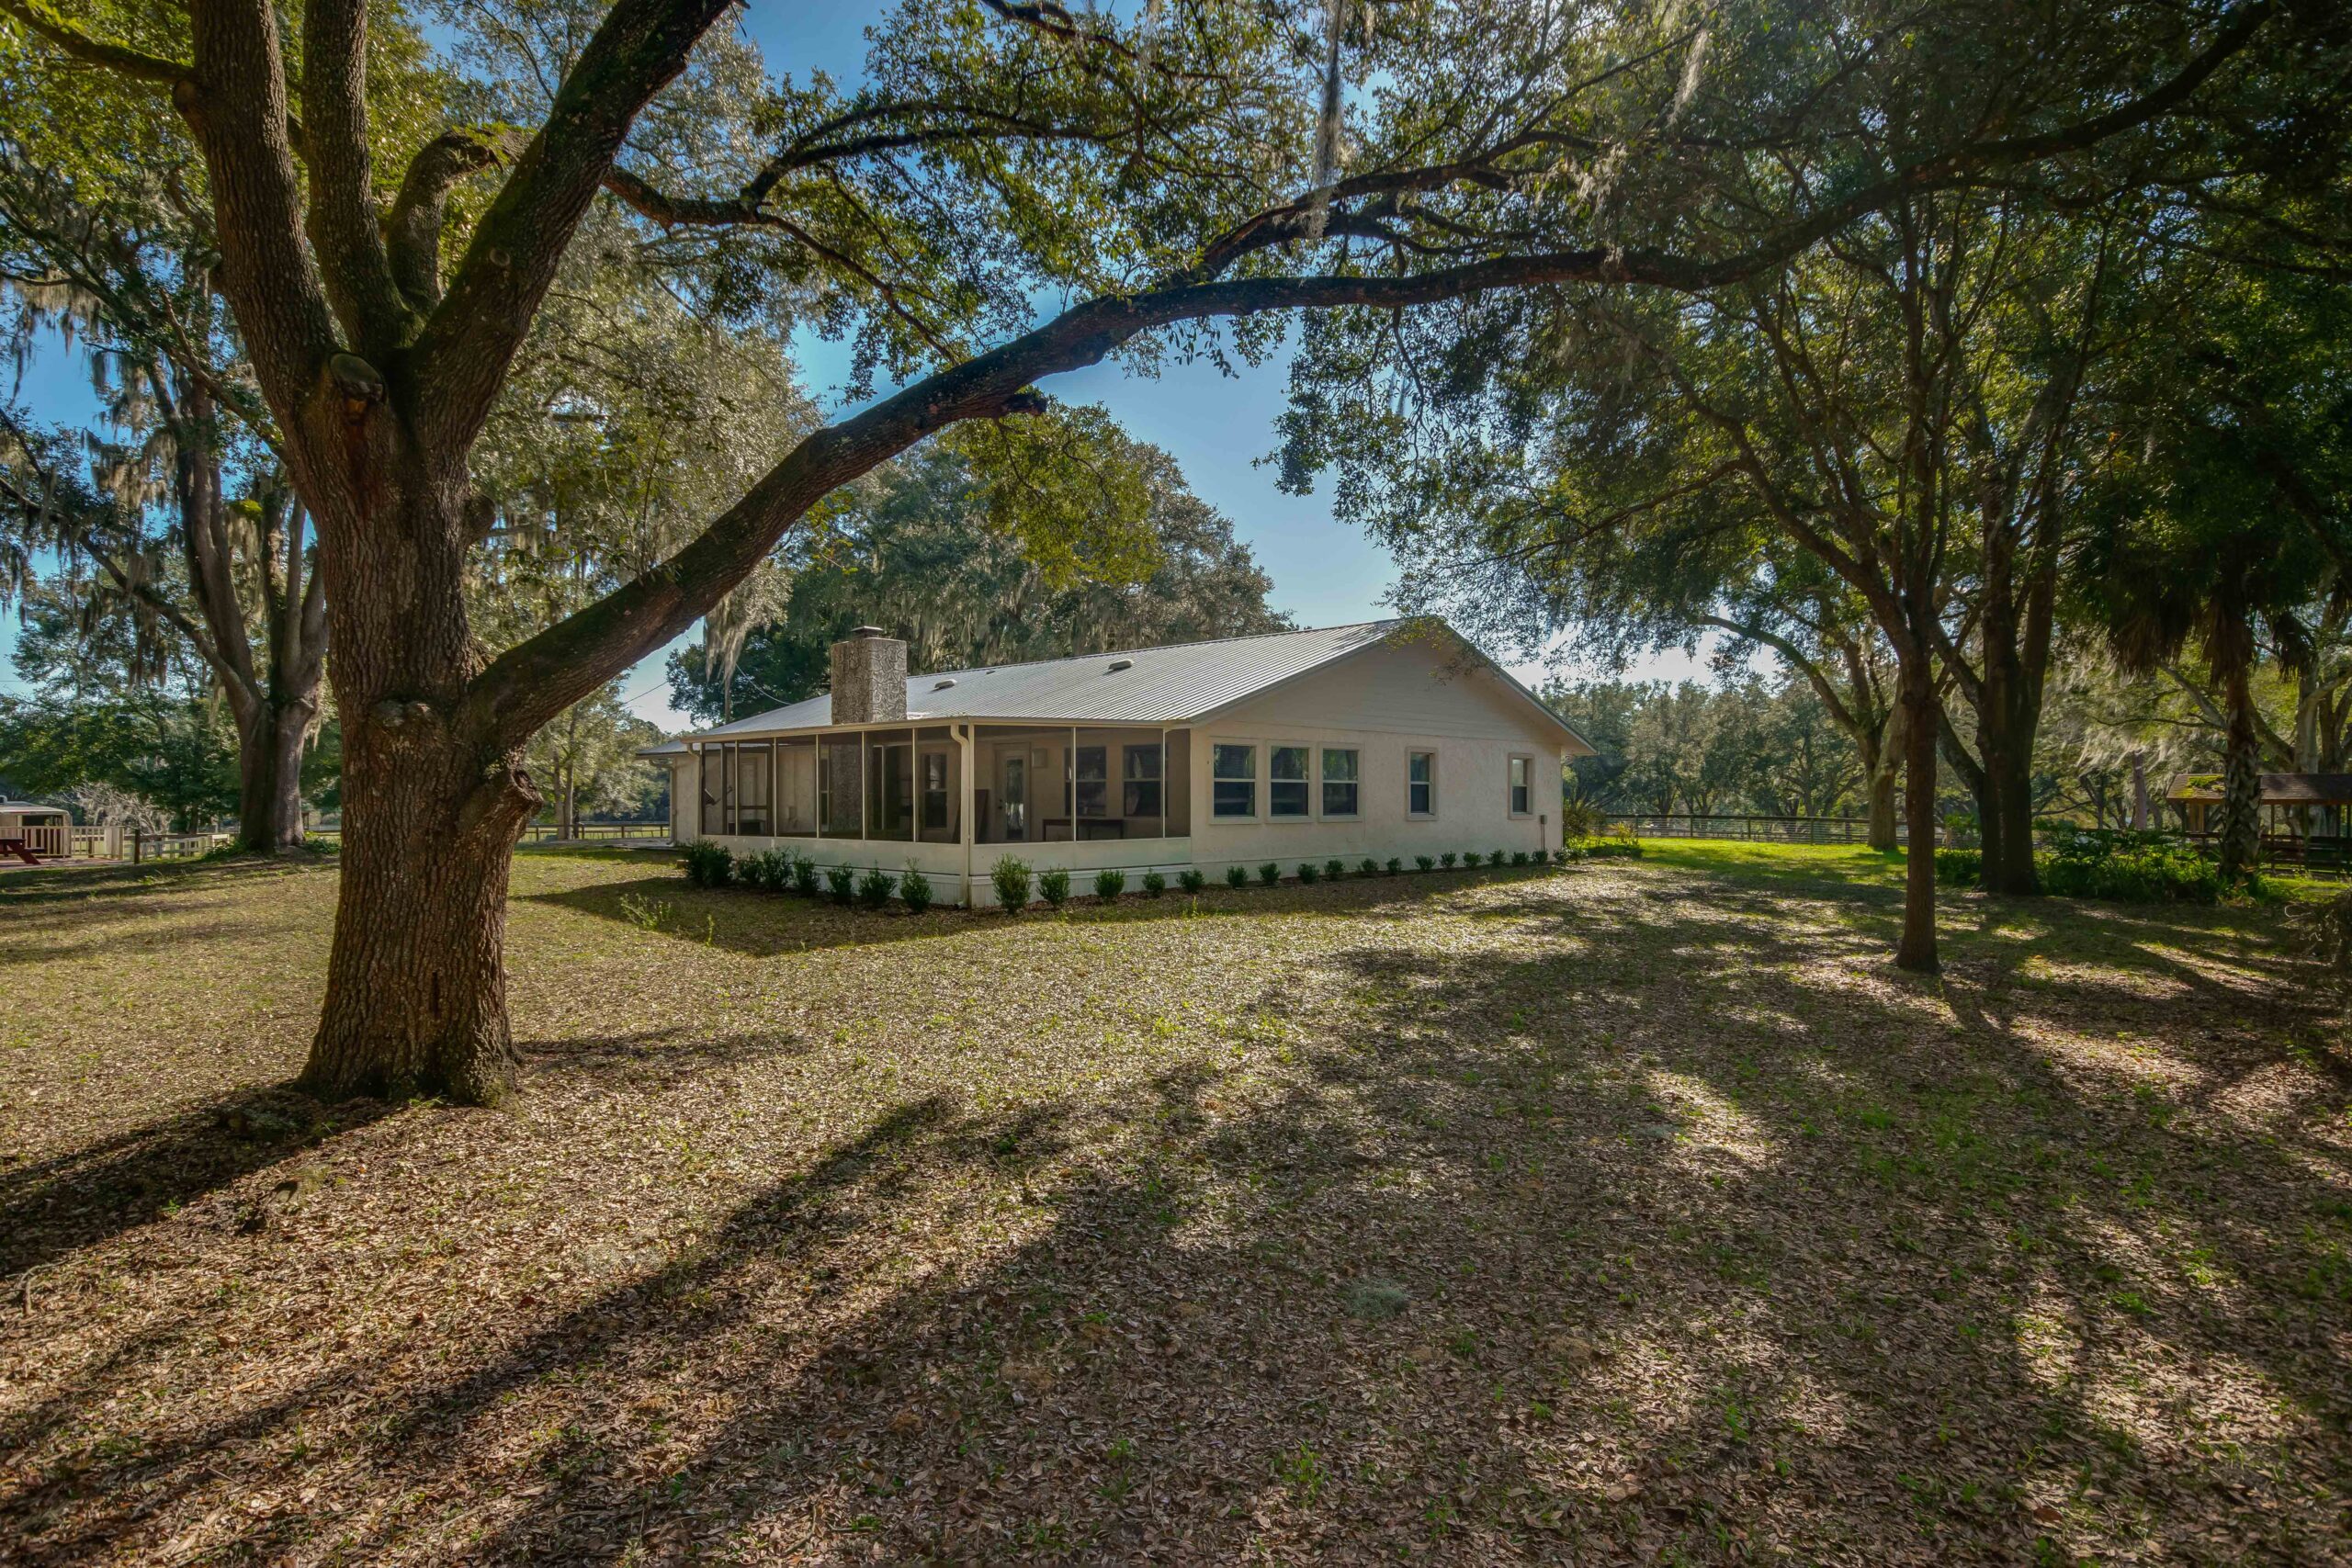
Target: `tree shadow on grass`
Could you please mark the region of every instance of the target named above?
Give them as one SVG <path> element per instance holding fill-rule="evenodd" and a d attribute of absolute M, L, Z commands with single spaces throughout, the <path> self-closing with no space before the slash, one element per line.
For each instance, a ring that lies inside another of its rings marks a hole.
<path fill-rule="evenodd" d="M 19 877 L 0 878 L 0 914 L 14 908 L 35 908 L 53 905 L 183 895 L 193 886 L 233 887 L 256 881 L 334 867 L 333 860 L 279 859 L 262 857 L 205 857 L 148 862 L 136 867 L 121 862 L 50 870 Z"/>
<path fill-rule="evenodd" d="M 1508 881 L 1544 875 L 1541 870 L 1497 870 L 1349 878 L 1334 883 L 1208 889 L 1197 897 L 1172 890 L 1157 898 L 1132 892 L 1111 903 L 1079 897 L 1057 912 L 1040 903 L 1014 917 L 997 909 L 968 910 L 941 907 L 916 917 L 896 906 L 880 911 L 836 904 L 828 897 L 770 894 L 740 887 L 697 889 L 679 875 L 664 874 L 522 895 L 516 900 L 586 913 L 644 932 L 759 958 L 833 948 L 1021 931 L 1058 922 L 1083 924 L 1309 913 L 1408 913 L 1433 900 Z"/>
<path fill-rule="evenodd" d="M 0 1274 L 19 1286 L 22 1275 L 57 1258 L 164 1215 L 266 1167 L 320 1148 L 340 1134 L 374 1122 L 393 1109 L 379 1102 L 359 1100 L 327 1108 L 288 1083 L 238 1091 L 158 1121 L 46 1158 L 0 1163 Z"/>
<path fill-rule="evenodd" d="M 1571 879 L 1487 908 L 1508 941 L 1421 949 L 1364 925 L 1260 996 L 1229 996 L 1230 1034 L 1130 1085 L 1004 1106 L 933 1094 L 886 1105 L 802 1168 L 762 1181 L 657 1265 L 632 1269 L 526 1322 L 479 1308 L 452 1360 L 379 1341 L 139 1451 L 26 1472 L 0 1499 L 33 1562 L 152 1555 L 172 1536 L 220 1557 L 338 1551 L 499 1562 L 1169 1560 L 1752 1561 L 1781 1550 L 1824 1561 L 1918 1563 L 2120 1553 L 2312 1561 L 2334 1549 L 2346 1388 L 2324 1301 L 2295 1294 L 2277 1198 L 2322 1187 L 2295 1159 L 2321 1146 L 2287 1127 L 2164 1122 L 2127 1088 L 2053 1059 L 2037 1036 L 2109 1001 L 2096 976 L 2012 992 L 2013 973 L 1955 941 L 1955 975 L 1871 990 L 1841 973 L 1876 942 L 1836 904 L 1805 919 L 1727 884 L 1593 897 Z M 116 1399 L 158 1372 L 136 1348 L 83 1375 L 75 1397 Z M 2258 1427 L 2261 1398 L 2302 1402 L 2255 1441 L 2199 1403 Z M 2188 1032 L 2244 999 L 2202 990 Z M 2208 1292 L 2198 1267 L 2241 1281 Z"/>

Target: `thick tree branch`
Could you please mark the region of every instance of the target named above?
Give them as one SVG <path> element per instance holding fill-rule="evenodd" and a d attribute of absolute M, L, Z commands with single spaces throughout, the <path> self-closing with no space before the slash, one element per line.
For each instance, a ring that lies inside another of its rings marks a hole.
<path fill-rule="evenodd" d="M 728 0 L 617 0 L 563 80 L 545 124 L 531 139 L 473 237 L 451 283 L 412 349 L 413 379 L 420 393 L 416 416 L 443 451 L 460 454 L 473 442 L 590 199 L 605 183 L 631 125 L 649 101 L 683 71 L 696 42 L 727 9 Z"/>
<path fill-rule="evenodd" d="M 221 251 L 220 277 L 265 394 L 280 423 L 291 427 L 327 358 L 337 350 L 336 326 L 304 239 L 288 127 L 288 106 L 276 18 L 266 0 L 192 0 L 190 13 L 195 73 L 176 85 L 173 98 L 204 152 Z"/>
<path fill-rule="evenodd" d="M 8 16 L 70 58 L 136 80 L 169 86 L 188 79 L 192 73 L 188 66 L 128 48 L 95 39 L 69 26 L 27 0 L 0 0 L 0 15 Z"/>
<path fill-rule="evenodd" d="M 349 345 L 368 359 L 383 359 L 407 335 L 410 310 L 395 284 L 374 206 L 366 83 L 367 0 L 309 0 L 303 24 L 303 138 L 311 194 L 307 225 L 324 284 Z"/>

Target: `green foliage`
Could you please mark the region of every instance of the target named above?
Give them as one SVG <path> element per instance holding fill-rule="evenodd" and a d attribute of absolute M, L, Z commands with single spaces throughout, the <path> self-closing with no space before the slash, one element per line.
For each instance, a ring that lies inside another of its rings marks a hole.
<path fill-rule="evenodd" d="M 1199 868 L 1187 866 L 1179 873 L 1179 885 L 1182 891 L 1189 895 L 1196 895 L 1204 890 L 1206 881 L 1204 874 Z"/>
<path fill-rule="evenodd" d="M 1237 864 L 1228 866 L 1225 873 L 1225 879 L 1228 886 L 1237 889 L 1246 886 L 1249 877 L 1248 870 Z"/>
<path fill-rule="evenodd" d="M 1628 835 L 1611 835 L 1581 841 L 1570 847 L 1578 858 L 1640 858 L 1644 852 L 1641 841 Z"/>
<path fill-rule="evenodd" d="M 854 868 L 846 864 L 836 864 L 826 868 L 824 875 L 829 896 L 834 904 L 845 907 L 852 903 L 855 892 L 856 874 Z"/>
<path fill-rule="evenodd" d="M 919 915 L 926 911 L 934 901 L 934 891 L 929 879 L 911 862 L 899 882 L 898 895 L 910 913 Z"/>
<path fill-rule="evenodd" d="M 118 695 L 47 693 L 28 698 L 0 694 L 0 768 L 11 790 L 22 795 L 63 798 L 81 785 L 102 784 L 153 803 L 183 830 L 233 814 L 240 801 L 235 732 L 218 705 L 196 695 L 174 696 L 152 687 Z"/>
<path fill-rule="evenodd" d="M 1088 572 L 1068 580 L 1056 575 L 1094 547 L 1035 536 L 1053 562 L 1031 554 L 1029 534 L 1001 533 L 982 514 L 984 487 L 1002 494 L 1019 479 L 965 449 L 926 446 L 878 472 L 868 484 L 843 493 L 782 597 L 740 630 L 731 675 L 736 710 L 806 697 L 825 688 L 830 644 L 861 623 L 879 623 L 907 636 L 912 670 L 942 670 L 1063 657 L 1087 651 L 1199 640 L 1280 629 L 1289 623 L 1265 605 L 1272 584 L 1226 518 L 1194 496 L 1167 453 L 1103 432 L 1101 486 L 1115 491 L 1139 485 L 1147 501 L 1141 534 Z M 670 660 L 673 701 L 707 719 L 727 711 L 728 649 L 708 638 Z"/>
<path fill-rule="evenodd" d="M 1428 874 L 1435 868 L 1436 863 L 1432 856 L 1426 854 L 1419 854 L 1415 857 L 1417 871 Z"/>
<path fill-rule="evenodd" d="M 1939 847 L 1934 852 L 1936 880 L 1940 886 L 1973 887 L 1981 879 L 1983 855 L 1981 849 Z"/>
<path fill-rule="evenodd" d="M 819 869 L 815 862 L 805 853 L 795 852 L 790 868 L 791 886 L 794 891 L 802 896 L 813 897 L 819 890 Z"/>
<path fill-rule="evenodd" d="M 1323 862 L 1322 874 L 1327 880 L 1335 881 L 1340 880 L 1346 874 L 1345 864 L 1336 857 Z"/>
<path fill-rule="evenodd" d="M 1094 881 L 1094 891 L 1097 898 L 1105 903 L 1114 902 L 1125 889 L 1125 875 L 1122 870 L 1106 868 L 1097 872 Z"/>
<path fill-rule="evenodd" d="M 783 849 L 771 849 L 741 856 L 736 874 L 743 884 L 758 891 L 781 893 L 789 889 L 793 874 L 792 856 Z"/>
<path fill-rule="evenodd" d="M 723 887 L 731 881 L 734 874 L 733 855 L 727 847 L 707 840 L 698 840 L 687 845 L 681 855 L 688 879 L 695 886 L 706 887 Z"/>
<path fill-rule="evenodd" d="M 878 910 L 888 906 L 895 890 L 895 878 L 877 866 L 867 870 L 856 880 L 855 890 L 857 901 L 868 910 Z"/>
<path fill-rule="evenodd" d="M 1510 852 L 1510 864 L 1514 867 L 1525 867 L 1529 863 L 1529 853 L 1524 851 L 1514 851 Z"/>
<path fill-rule="evenodd" d="M 1580 796 L 1563 801 L 1559 818 L 1564 841 L 1600 835 L 1607 826 L 1606 815 L 1596 801 Z"/>
<path fill-rule="evenodd" d="M 1026 908 L 1032 897 L 1033 872 L 1026 862 L 1007 853 L 996 862 L 990 872 L 990 879 L 1000 907 L 1010 913 L 1016 913 Z"/>
<path fill-rule="evenodd" d="M 1296 878 L 1303 885 L 1311 885 L 1316 882 L 1319 874 L 1317 865 L 1310 862 L 1302 862 L 1296 869 Z"/>
<path fill-rule="evenodd" d="M 1163 896 L 1167 885 L 1165 875 L 1156 868 L 1145 871 L 1140 880 L 1141 890 L 1149 897 L 1157 898 Z"/>
<path fill-rule="evenodd" d="M 1258 866 L 1258 874 L 1261 883 L 1271 887 L 1280 880 L 1281 869 L 1278 863 L 1270 862 Z"/>
<path fill-rule="evenodd" d="M 1054 868 L 1043 872 L 1038 878 L 1039 896 L 1052 908 L 1059 909 L 1067 903 L 1070 889 L 1070 877 L 1067 869 Z"/>
<path fill-rule="evenodd" d="M 1457 863 L 1459 858 L 1455 852 L 1448 852 L 1442 854 L 1439 858 L 1441 867 L 1449 870 L 1453 869 Z"/>
<path fill-rule="evenodd" d="M 1486 857 L 1486 863 L 1493 867 L 1500 867 L 1504 865 L 1506 861 L 1506 852 L 1498 849 L 1490 852 Z"/>
<path fill-rule="evenodd" d="M 1387 874 L 1392 875 L 1399 874 L 1402 870 L 1403 862 L 1400 857 L 1390 857 L 1385 863 L 1385 870 Z"/>
<path fill-rule="evenodd" d="M 2208 904 L 2218 902 L 2223 890 L 2219 867 L 2186 840 L 2160 833 L 2124 830 L 2078 830 L 2057 836 L 2046 855 L 2038 857 L 2044 891 L 2055 896 L 2131 902 L 2184 902 Z"/>
<path fill-rule="evenodd" d="M 1381 868 L 1379 863 L 1369 855 L 1361 860 L 1357 867 L 1358 875 L 1363 877 L 1372 877 L 1379 874 Z"/>

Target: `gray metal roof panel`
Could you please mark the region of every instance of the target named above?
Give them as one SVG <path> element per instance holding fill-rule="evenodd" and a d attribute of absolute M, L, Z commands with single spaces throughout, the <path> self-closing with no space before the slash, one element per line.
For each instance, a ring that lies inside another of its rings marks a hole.
<path fill-rule="evenodd" d="M 1404 622 L 1390 620 L 1341 626 L 1095 654 L 1062 660 L 925 673 L 908 678 L 909 722 L 935 722 L 968 718 L 1017 722 L 1151 725 L 1183 723 L 1385 638 Z M 700 739 L 823 728 L 831 724 L 830 695 L 820 695 L 695 734 Z"/>

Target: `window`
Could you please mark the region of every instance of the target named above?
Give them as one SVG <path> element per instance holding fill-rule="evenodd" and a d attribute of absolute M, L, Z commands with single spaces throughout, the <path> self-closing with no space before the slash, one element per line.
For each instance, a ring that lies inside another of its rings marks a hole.
<path fill-rule="evenodd" d="M 1276 746 L 1270 749 L 1269 783 L 1269 816 L 1275 818 L 1296 819 L 1309 816 L 1308 748 L 1302 746 Z"/>
<path fill-rule="evenodd" d="M 1216 818 L 1253 818 L 1257 812 L 1255 781 L 1256 747 L 1249 744 L 1216 744 L 1212 747 L 1212 813 Z"/>
<path fill-rule="evenodd" d="M 944 752 L 932 751 L 922 755 L 922 824 L 924 830 L 944 831 L 949 824 L 948 758 Z"/>
<path fill-rule="evenodd" d="M 1108 778 L 1107 748 L 1102 746 L 1078 747 L 1074 752 L 1074 783 L 1077 817 L 1102 818 L 1108 816 Z"/>
<path fill-rule="evenodd" d="M 725 776 L 728 751 L 724 745 L 714 745 L 700 750 L 700 783 L 702 808 L 701 831 L 705 836 L 722 836 L 730 830 L 727 819 L 729 800 Z"/>
<path fill-rule="evenodd" d="M 1162 812 L 1161 777 L 1162 772 L 1161 748 L 1157 744 L 1150 746 L 1131 746 L 1125 749 L 1123 816 L 1130 818 L 1158 818 Z"/>
<path fill-rule="evenodd" d="M 1408 811 L 1410 816 L 1426 817 L 1435 815 L 1434 776 L 1436 754 L 1430 751 L 1408 751 Z"/>
<path fill-rule="evenodd" d="M 822 836 L 848 838 L 862 837 L 861 818 L 863 748 L 856 739 L 827 739 L 821 743 L 820 765 L 820 829 Z"/>
<path fill-rule="evenodd" d="M 1353 817 L 1359 815 L 1360 795 L 1360 754 L 1356 749 L 1324 748 L 1321 754 L 1322 813 L 1325 817 Z"/>
<path fill-rule="evenodd" d="M 1523 816 L 1531 812 L 1531 759 L 1523 756 L 1511 756 L 1509 761 L 1509 808 L 1511 815 Z"/>

